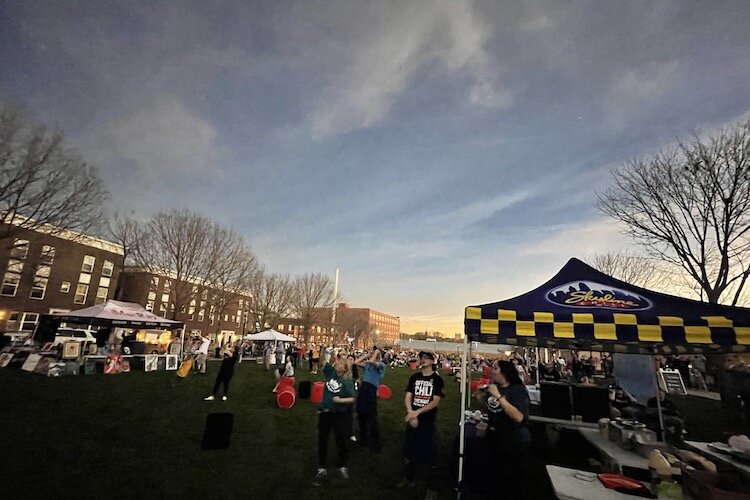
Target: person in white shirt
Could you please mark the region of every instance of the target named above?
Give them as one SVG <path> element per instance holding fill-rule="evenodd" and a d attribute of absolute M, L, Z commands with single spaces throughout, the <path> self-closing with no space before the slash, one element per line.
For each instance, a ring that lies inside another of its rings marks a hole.
<path fill-rule="evenodd" d="M 208 353 L 210 343 L 210 339 L 202 335 L 201 336 L 201 343 L 198 349 L 197 354 L 197 362 L 201 374 L 206 374 L 206 369 Z"/>

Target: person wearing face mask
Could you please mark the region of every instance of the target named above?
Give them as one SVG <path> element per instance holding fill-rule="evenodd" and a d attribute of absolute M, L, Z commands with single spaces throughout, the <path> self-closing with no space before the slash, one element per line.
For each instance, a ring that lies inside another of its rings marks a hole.
<path fill-rule="evenodd" d="M 521 499 L 525 497 L 523 480 L 527 461 L 528 448 L 531 438 L 528 422 L 530 401 L 528 393 L 514 365 L 510 361 L 500 360 L 493 365 L 491 383 L 482 390 L 479 397 L 483 402 L 488 416 L 489 432 L 488 436 L 493 462 L 493 479 L 496 485 L 494 498 Z"/>

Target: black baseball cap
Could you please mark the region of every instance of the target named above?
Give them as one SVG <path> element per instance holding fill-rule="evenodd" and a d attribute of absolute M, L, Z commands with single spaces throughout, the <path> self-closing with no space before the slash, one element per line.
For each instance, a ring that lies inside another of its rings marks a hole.
<path fill-rule="evenodd" d="M 431 360 L 435 361 L 435 356 L 432 352 L 428 351 L 421 351 L 418 356 L 421 359 L 425 357 L 430 358 Z"/>

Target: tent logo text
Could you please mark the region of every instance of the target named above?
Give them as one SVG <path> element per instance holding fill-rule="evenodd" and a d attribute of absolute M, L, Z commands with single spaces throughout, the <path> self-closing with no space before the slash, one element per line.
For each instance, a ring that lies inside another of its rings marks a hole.
<path fill-rule="evenodd" d="M 547 300 L 558 305 L 574 308 L 597 308 L 632 311 L 649 309 L 653 306 L 648 299 L 633 292 L 615 288 L 600 283 L 587 281 L 577 281 L 568 283 L 549 291 L 546 296 Z"/>

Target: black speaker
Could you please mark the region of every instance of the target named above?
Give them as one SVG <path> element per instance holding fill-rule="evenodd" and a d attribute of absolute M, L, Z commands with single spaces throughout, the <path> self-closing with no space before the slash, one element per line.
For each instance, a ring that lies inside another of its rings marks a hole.
<path fill-rule="evenodd" d="M 234 414 L 230 413 L 211 413 L 207 415 L 201 449 L 206 450 L 227 449 L 230 445 L 230 440 L 233 427 Z"/>
<path fill-rule="evenodd" d="M 581 416 L 583 422 L 596 423 L 599 419 L 611 416 L 610 415 L 609 389 L 605 387 L 599 387 L 587 385 L 574 385 L 572 388 L 574 413 Z"/>
<path fill-rule="evenodd" d="M 131 350 L 130 354 L 145 354 L 145 342 L 140 342 L 134 341 L 130 343 L 130 350 Z"/>
<path fill-rule="evenodd" d="M 540 406 L 542 417 L 570 420 L 572 415 L 571 406 L 570 386 L 566 384 L 554 382 L 540 382 Z"/>
<path fill-rule="evenodd" d="M 309 399 L 311 395 L 311 389 L 312 385 L 310 381 L 300 381 L 298 385 L 298 399 Z"/>

